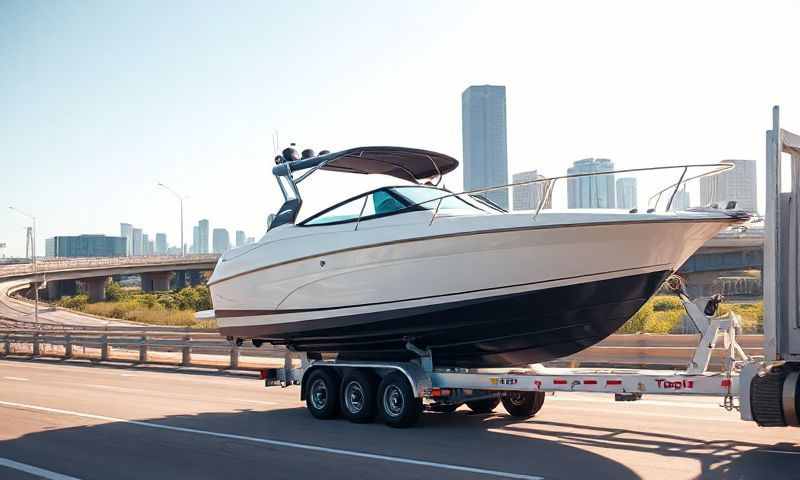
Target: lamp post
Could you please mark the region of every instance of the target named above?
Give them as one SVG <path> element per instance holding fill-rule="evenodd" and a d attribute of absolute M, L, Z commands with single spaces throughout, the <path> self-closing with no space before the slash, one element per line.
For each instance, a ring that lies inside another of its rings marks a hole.
<path fill-rule="evenodd" d="M 39 304 L 38 286 L 39 282 L 37 276 L 38 269 L 37 268 L 36 237 L 36 217 L 12 206 L 9 206 L 9 209 L 18 213 L 31 219 L 32 223 L 32 248 L 31 248 L 34 279 L 33 283 L 34 287 L 35 300 L 34 307 L 34 323 L 38 323 L 38 302 Z"/>
<path fill-rule="evenodd" d="M 184 197 L 179 194 L 168 186 L 158 181 L 157 185 L 167 190 L 175 196 L 179 200 L 180 206 L 180 240 L 181 256 L 185 256 L 184 231 L 183 208 L 183 203 Z"/>

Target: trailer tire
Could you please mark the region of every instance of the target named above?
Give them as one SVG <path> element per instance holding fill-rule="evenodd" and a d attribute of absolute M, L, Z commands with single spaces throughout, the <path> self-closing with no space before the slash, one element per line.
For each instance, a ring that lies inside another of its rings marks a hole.
<path fill-rule="evenodd" d="M 310 373 L 306 383 L 307 387 L 306 400 L 306 406 L 309 411 L 315 418 L 322 419 L 331 419 L 337 416 L 339 409 L 339 379 L 335 372 L 326 369 L 318 368 Z"/>
<path fill-rule="evenodd" d="M 396 428 L 406 428 L 412 426 L 419 420 L 423 407 L 421 398 L 415 398 L 413 389 L 404 375 L 398 372 L 393 372 L 383 378 L 378 389 L 377 402 L 377 408 L 386 424 Z"/>
<path fill-rule="evenodd" d="M 357 423 L 368 423 L 374 420 L 376 413 L 376 407 L 377 381 L 375 375 L 368 371 L 361 369 L 353 369 L 344 376 L 341 385 L 340 405 L 343 416 L 352 422 Z"/>
<path fill-rule="evenodd" d="M 502 397 L 502 402 L 505 409 L 511 416 L 518 418 L 529 418 L 535 415 L 542 407 L 545 397 L 545 392 L 514 392 Z"/>
<path fill-rule="evenodd" d="M 492 412 L 497 406 L 500 402 L 500 398 L 495 397 L 466 402 L 467 406 L 475 413 L 480 413 L 480 414 Z"/>

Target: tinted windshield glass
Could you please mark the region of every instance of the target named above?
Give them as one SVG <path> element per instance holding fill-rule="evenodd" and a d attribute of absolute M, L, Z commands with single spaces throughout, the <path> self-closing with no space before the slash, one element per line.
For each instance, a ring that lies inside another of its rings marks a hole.
<path fill-rule="evenodd" d="M 454 209 L 479 209 L 475 206 L 469 203 L 457 196 L 444 197 L 452 194 L 450 192 L 436 188 L 424 187 L 394 187 L 392 190 L 407 199 L 412 204 L 417 204 L 422 203 L 418 207 L 432 210 L 436 209 L 439 198 L 443 197 L 439 210 Z"/>
<path fill-rule="evenodd" d="M 386 190 L 379 190 L 355 198 L 315 216 L 303 223 L 305 225 L 318 225 L 347 222 L 356 220 L 360 217 L 362 221 L 379 216 L 386 215 L 407 208 L 407 207 L 402 201 Z"/>

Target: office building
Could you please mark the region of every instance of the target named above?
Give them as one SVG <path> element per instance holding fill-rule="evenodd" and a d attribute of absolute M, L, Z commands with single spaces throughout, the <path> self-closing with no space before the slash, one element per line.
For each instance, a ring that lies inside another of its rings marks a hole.
<path fill-rule="evenodd" d="M 701 205 L 705 206 L 713 204 L 717 204 L 720 208 L 724 208 L 731 201 L 736 201 L 736 208 L 750 212 L 757 212 L 756 162 L 752 160 L 724 160 L 735 164 L 735 169 L 712 176 L 702 177 L 700 181 L 700 187 Z"/>
<path fill-rule="evenodd" d="M 630 210 L 638 207 L 637 179 L 633 177 L 624 177 L 616 180 L 616 208 Z"/>
<path fill-rule="evenodd" d="M 482 85 L 484 86 L 470 86 L 462 94 L 462 126 L 464 189 L 469 190 L 505 185 L 508 181 L 507 148 L 506 115 L 506 91 L 504 86 Z M 486 192 L 482 194 L 495 203 L 507 209 L 509 204 L 507 189 Z"/>
<path fill-rule="evenodd" d="M 166 255 L 168 247 L 167 241 L 167 237 L 165 233 L 156 233 L 155 248 L 155 253 L 159 255 Z"/>
<path fill-rule="evenodd" d="M 237 230 L 235 233 L 235 243 L 237 248 L 242 246 L 245 245 L 246 235 L 245 237 L 245 232 L 241 230 Z"/>
<path fill-rule="evenodd" d="M 117 257 L 126 255 L 127 241 L 125 237 L 119 237 L 100 235 L 78 235 L 76 236 L 56 236 L 46 240 L 46 247 L 48 251 L 48 256 L 59 257 Z"/>
<path fill-rule="evenodd" d="M 126 255 L 132 255 L 132 251 L 133 239 L 132 233 L 133 225 L 126 223 L 120 223 L 120 236 L 126 239 Z"/>
<path fill-rule="evenodd" d="M 608 175 L 595 175 L 568 179 L 568 208 L 615 208 L 615 189 L 614 174 Z M 568 169 L 568 175 L 613 171 L 614 165 L 610 159 L 588 158 L 573 162 L 573 167 Z"/>
<path fill-rule="evenodd" d="M 213 231 L 213 253 L 221 254 L 230 249 L 230 242 L 229 233 L 227 229 L 221 228 L 214 228 Z"/>
<path fill-rule="evenodd" d="M 143 244 L 142 253 L 144 255 L 148 255 L 152 254 L 152 253 L 149 248 L 150 242 L 148 233 L 147 235 L 143 233 L 142 238 L 142 246 Z"/>
<path fill-rule="evenodd" d="M 190 253 L 199 253 L 200 244 L 199 237 L 199 226 L 194 226 L 193 228 L 192 245 L 190 249 Z"/>
<path fill-rule="evenodd" d="M 203 219 L 198 222 L 198 230 L 199 248 L 196 253 L 209 253 L 209 222 L 207 219 Z"/>
<path fill-rule="evenodd" d="M 691 200 L 689 192 L 683 189 L 676 192 L 672 202 L 671 210 L 684 210 L 688 209 L 691 205 Z"/>
<path fill-rule="evenodd" d="M 143 234 L 142 229 L 138 228 L 132 228 L 132 242 L 131 255 L 136 256 L 140 256 L 144 254 L 143 247 Z"/>
<path fill-rule="evenodd" d="M 547 182 L 537 182 L 513 187 L 512 195 L 513 199 L 513 211 L 524 210 L 537 210 L 541 200 L 546 191 Z M 512 183 L 527 182 L 546 178 L 538 173 L 537 169 L 532 171 L 522 172 L 514 174 L 512 178 Z M 542 208 L 551 208 L 552 199 L 548 198 Z"/>
<path fill-rule="evenodd" d="M 267 218 L 267 222 L 266 227 L 267 225 L 267 230 L 269 229 L 271 225 L 274 220 L 275 216 L 276 215 L 272 213 L 270 214 L 269 214 Z"/>

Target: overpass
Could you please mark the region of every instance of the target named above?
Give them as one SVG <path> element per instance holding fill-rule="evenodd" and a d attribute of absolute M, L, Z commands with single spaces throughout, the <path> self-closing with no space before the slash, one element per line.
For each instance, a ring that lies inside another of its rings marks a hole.
<path fill-rule="evenodd" d="M 46 284 L 50 300 L 55 299 L 64 294 L 74 294 L 76 290 L 75 282 L 80 281 L 85 284 L 85 289 L 92 301 L 104 300 L 105 296 L 105 287 L 111 277 L 117 275 L 140 275 L 142 279 L 142 290 L 147 291 L 169 290 L 171 275 L 178 274 L 178 285 L 185 284 L 187 275 L 192 276 L 195 272 L 212 271 L 220 255 L 214 254 L 200 254 L 183 256 L 151 256 L 38 259 L 35 272 L 32 263 L 0 266 L 0 278 L 6 280 L 20 280 L 39 285 Z"/>

